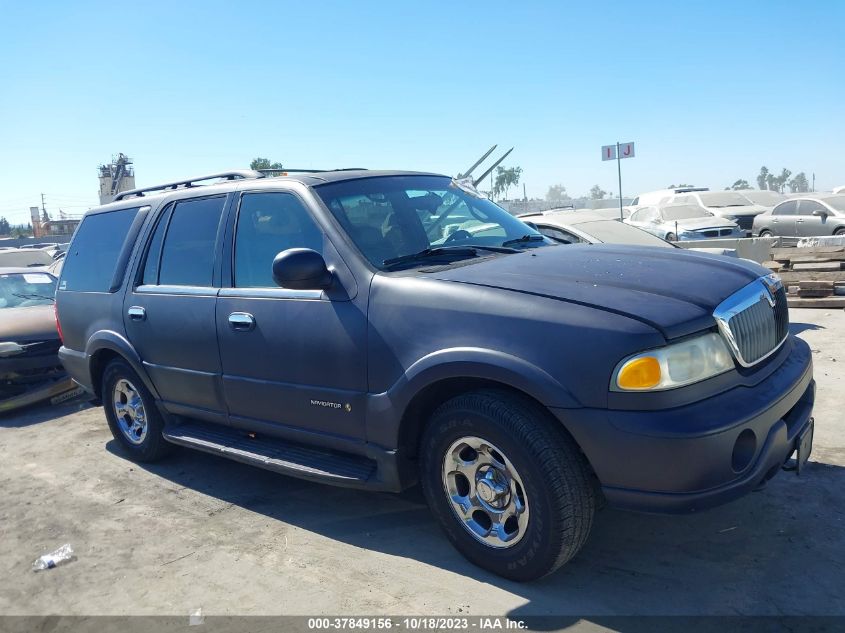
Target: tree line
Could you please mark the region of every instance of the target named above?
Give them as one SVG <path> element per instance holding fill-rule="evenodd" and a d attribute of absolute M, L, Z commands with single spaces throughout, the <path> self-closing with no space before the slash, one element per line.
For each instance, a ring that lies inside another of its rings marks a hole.
<path fill-rule="evenodd" d="M 783 168 L 778 176 L 769 170 L 766 166 L 762 166 L 756 179 L 759 190 L 769 190 L 784 193 L 785 188 L 789 188 L 790 192 L 795 193 L 802 193 L 810 191 L 810 184 L 804 172 L 800 172 L 791 178 L 792 173 L 789 169 Z M 746 179 L 738 179 L 731 186 L 724 188 L 735 190 L 748 189 L 752 188 Z"/>

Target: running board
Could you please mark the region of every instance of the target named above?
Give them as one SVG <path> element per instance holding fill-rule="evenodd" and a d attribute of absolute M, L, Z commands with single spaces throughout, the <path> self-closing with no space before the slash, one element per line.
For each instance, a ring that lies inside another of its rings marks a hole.
<path fill-rule="evenodd" d="M 376 471 L 376 462 L 365 457 L 314 448 L 291 443 L 275 437 L 257 435 L 238 429 L 207 423 L 196 423 L 191 421 L 173 425 L 167 424 L 163 433 L 164 439 L 175 444 L 222 456 L 241 462 L 295 477 L 343 486 L 356 487 L 371 487 Z"/>

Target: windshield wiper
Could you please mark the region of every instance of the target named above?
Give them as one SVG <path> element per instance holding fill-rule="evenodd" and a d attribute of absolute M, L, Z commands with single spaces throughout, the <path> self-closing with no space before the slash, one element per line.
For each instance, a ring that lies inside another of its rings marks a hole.
<path fill-rule="evenodd" d="M 527 243 L 537 241 L 544 241 L 545 237 L 541 234 L 527 234 L 520 237 L 505 241 L 501 244 L 504 248 L 510 245 L 515 244 Z"/>
<path fill-rule="evenodd" d="M 53 297 L 37 294 L 22 294 L 12 293 L 12 295 L 19 298 L 28 299 L 43 299 L 53 301 L 56 299 Z"/>
<path fill-rule="evenodd" d="M 388 267 L 403 263 L 427 258 L 445 254 L 465 255 L 472 257 L 477 256 L 477 251 L 475 247 L 453 246 L 441 246 L 437 247 L 429 247 L 418 252 L 387 259 L 383 261 L 383 266 Z"/>

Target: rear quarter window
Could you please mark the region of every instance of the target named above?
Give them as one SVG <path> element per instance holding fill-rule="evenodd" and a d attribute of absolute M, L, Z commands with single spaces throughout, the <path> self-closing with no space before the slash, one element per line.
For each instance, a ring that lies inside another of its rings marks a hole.
<path fill-rule="evenodd" d="M 63 267 L 59 286 L 60 290 L 87 292 L 109 292 L 119 259 L 131 227 L 140 207 L 135 207 L 103 213 L 89 215 L 81 223 L 69 247 Z"/>

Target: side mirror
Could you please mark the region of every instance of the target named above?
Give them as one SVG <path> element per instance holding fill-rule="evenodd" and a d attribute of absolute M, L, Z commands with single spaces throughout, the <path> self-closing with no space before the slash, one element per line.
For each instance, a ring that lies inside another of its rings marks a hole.
<path fill-rule="evenodd" d="M 827 217 L 829 214 L 827 210 L 825 209 L 815 209 L 812 213 L 812 215 L 822 217 Z"/>
<path fill-rule="evenodd" d="M 282 288 L 301 290 L 327 289 L 332 283 L 334 277 L 328 269 L 322 255 L 311 249 L 303 248 L 293 248 L 278 253 L 272 262 L 272 272 L 274 281 Z"/>

